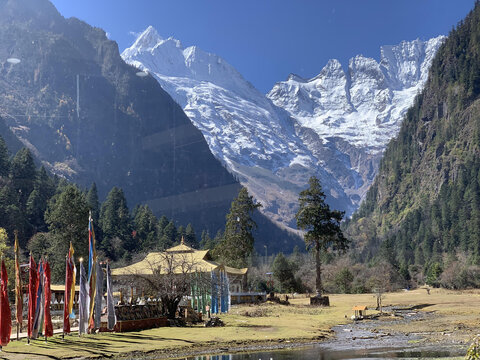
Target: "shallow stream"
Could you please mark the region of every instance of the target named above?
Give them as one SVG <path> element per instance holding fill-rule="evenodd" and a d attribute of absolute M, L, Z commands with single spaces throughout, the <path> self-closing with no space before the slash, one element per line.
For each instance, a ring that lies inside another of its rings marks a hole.
<path fill-rule="evenodd" d="M 382 359 L 401 358 L 408 359 L 431 358 L 461 357 L 465 355 L 466 346 L 453 345 L 448 343 L 434 344 L 424 342 L 420 334 L 411 334 L 407 335 L 400 333 L 387 332 L 376 329 L 384 325 L 387 329 L 390 322 L 408 322 L 421 319 L 427 321 L 432 314 L 409 310 L 398 310 L 394 312 L 402 319 L 388 317 L 373 321 L 360 321 L 333 328 L 336 334 L 334 339 L 314 345 L 302 348 L 263 351 L 239 354 L 219 355 L 206 355 L 188 358 L 188 360 L 299 360 L 323 359 L 327 360 L 348 359 Z"/>

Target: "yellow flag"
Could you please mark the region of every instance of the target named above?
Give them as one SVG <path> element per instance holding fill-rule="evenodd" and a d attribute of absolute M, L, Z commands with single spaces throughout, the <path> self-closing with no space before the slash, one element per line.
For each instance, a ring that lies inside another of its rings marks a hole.
<path fill-rule="evenodd" d="M 72 244 L 70 241 L 69 258 L 73 265 L 73 272 L 72 277 L 73 275 L 71 290 L 71 292 L 68 305 L 68 313 L 72 315 L 75 293 L 75 289 L 76 273 L 76 269 L 75 262 L 73 257 L 74 253 L 74 249 Z"/>

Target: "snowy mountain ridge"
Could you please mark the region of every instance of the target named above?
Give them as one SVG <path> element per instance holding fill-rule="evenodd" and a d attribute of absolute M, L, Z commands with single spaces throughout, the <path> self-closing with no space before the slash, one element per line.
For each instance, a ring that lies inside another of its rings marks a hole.
<path fill-rule="evenodd" d="M 347 73 L 337 60 L 330 60 L 317 76 L 309 80 L 303 79 L 297 76 L 291 76 L 284 82 L 277 83 L 267 95 L 276 105 L 286 110 L 302 126 L 313 129 L 323 139 L 338 137 L 359 148 L 369 148 L 368 152 L 373 154 L 383 151 L 386 144 L 398 132 L 401 120 L 416 94 L 423 88 L 428 76 L 428 72 L 432 59 L 445 37 L 441 36 L 424 42 L 418 39 L 411 42 L 405 41 L 396 46 L 382 46 L 380 62 L 360 55 L 350 59 Z"/>
<path fill-rule="evenodd" d="M 432 57 L 442 42 L 443 36 L 424 42 L 417 40 L 381 48 L 381 62 L 361 56 L 351 59 L 346 72 L 337 60 L 330 60 L 317 76 L 311 79 L 303 79 L 296 75 L 290 75 L 286 81 L 277 83 L 266 96 L 253 87 L 235 68 L 217 55 L 205 52 L 195 46 L 183 48 L 179 40 L 171 38 L 164 39 L 150 26 L 138 37 L 133 45 L 121 54 L 125 61 L 153 75 L 161 85 L 182 107 L 195 126 L 202 132 L 212 152 L 249 190 L 263 205 L 263 212 L 283 226 L 293 228 L 298 196 L 312 174 L 320 178 L 330 204 L 351 214 L 370 185 L 377 170 L 379 158 L 386 144 L 398 131 L 402 117 L 425 82 Z"/>

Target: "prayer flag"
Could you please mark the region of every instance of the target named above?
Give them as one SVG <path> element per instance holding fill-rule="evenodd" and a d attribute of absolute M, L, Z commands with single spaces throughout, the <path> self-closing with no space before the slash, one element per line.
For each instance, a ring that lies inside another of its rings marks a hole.
<path fill-rule="evenodd" d="M 70 242 L 70 249 L 66 257 L 66 274 L 65 281 L 64 304 L 64 311 L 63 318 L 64 322 L 63 327 L 63 333 L 70 333 L 70 314 L 73 308 L 73 301 L 71 289 L 72 289 L 72 284 L 74 280 L 73 277 L 73 268 L 74 266 L 72 256 L 73 252 L 73 248 Z M 69 306 L 72 305 L 72 307 Z"/>
<path fill-rule="evenodd" d="M 89 223 L 88 227 L 89 233 L 89 255 L 88 270 L 89 300 L 89 304 L 88 315 L 89 313 L 88 322 L 88 329 L 92 329 L 95 327 L 94 318 L 95 297 L 96 293 L 96 258 L 95 241 L 95 237 L 93 225 L 93 221 L 90 213 L 89 219 Z"/>
<path fill-rule="evenodd" d="M 69 254 L 72 267 L 72 279 L 71 294 L 69 300 L 69 306 L 68 310 L 71 318 L 75 319 L 73 307 L 75 295 L 76 274 L 76 267 L 74 259 L 74 249 L 72 244 L 70 241 L 70 245 Z"/>
<path fill-rule="evenodd" d="M 86 327 L 88 319 L 88 282 L 82 260 L 80 263 L 80 280 L 79 303 L 79 335 L 86 333 Z"/>
<path fill-rule="evenodd" d="M 219 312 L 224 312 L 224 293 L 223 282 L 223 278 L 224 272 L 221 270 L 220 269 L 219 276 L 219 304 L 218 309 L 219 307 Z"/>
<path fill-rule="evenodd" d="M 116 323 L 115 307 L 112 289 L 111 278 L 109 263 L 107 262 L 106 270 L 107 284 L 107 327 L 109 330 L 113 330 Z"/>
<path fill-rule="evenodd" d="M 8 284 L 8 277 L 3 258 L 2 257 L 1 266 L 1 272 L 0 276 L 1 278 L 0 301 L 0 345 L 5 346 L 9 343 L 11 334 L 11 313 L 9 303 L 7 286 Z"/>
<path fill-rule="evenodd" d="M 19 249 L 17 232 L 15 230 L 15 243 L 14 247 L 15 255 L 15 296 L 16 314 L 16 318 L 17 324 L 19 324 L 21 329 L 23 318 L 23 299 L 22 282 L 20 264 L 20 254 Z"/>
<path fill-rule="evenodd" d="M 217 285 L 218 279 L 217 275 L 214 270 L 211 273 L 211 278 L 212 284 L 211 282 L 212 288 L 211 293 L 211 311 L 213 314 L 217 314 L 219 305 L 218 302 L 218 283 Z"/>
<path fill-rule="evenodd" d="M 35 319 L 36 305 L 37 280 L 37 266 L 33 258 L 32 254 L 30 254 L 29 265 L 29 286 L 28 309 L 28 325 L 27 334 L 30 339 L 33 333 L 33 328 Z"/>
<path fill-rule="evenodd" d="M 101 325 L 102 306 L 103 294 L 103 270 L 99 263 L 97 263 L 96 266 L 96 290 L 95 307 L 94 328 L 99 329 Z"/>
<path fill-rule="evenodd" d="M 44 268 L 44 294 L 45 292 L 44 299 L 45 299 L 44 304 L 44 336 L 49 337 L 53 336 L 53 329 L 50 312 L 51 298 L 51 291 L 50 287 L 51 283 L 51 276 L 50 267 L 48 261 L 45 261 Z"/>
<path fill-rule="evenodd" d="M 36 303 L 35 308 L 35 318 L 33 326 L 32 336 L 33 340 L 37 338 L 41 327 L 43 317 L 44 305 L 43 307 L 44 297 L 44 273 L 43 260 L 41 260 L 38 266 L 37 279 Z"/>

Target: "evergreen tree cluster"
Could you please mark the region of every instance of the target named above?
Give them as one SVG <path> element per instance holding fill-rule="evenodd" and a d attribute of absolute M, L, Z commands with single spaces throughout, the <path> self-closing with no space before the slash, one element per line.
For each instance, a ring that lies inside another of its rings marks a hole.
<path fill-rule="evenodd" d="M 239 192 L 238 196 L 232 201 L 229 213 L 226 216 L 226 223 L 223 235 L 217 234 L 217 238 L 220 237 L 219 241 L 215 246 L 215 255 L 219 257 L 225 264 L 236 267 L 245 267 L 248 263 L 248 258 L 252 253 L 254 249 L 254 241 L 253 230 L 258 226 L 252 218 L 254 211 L 263 205 L 254 202 L 253 197 L 249 195 L 246 188 L 242 187 Z"/>
<path fill-rule="evenodd" d="M 130 261 L 133 254 L 162 250 L 180 243 L 182 236 L 186 244 L 193 247 L 198 247 L 195 231 L 190 223 L 186 227 L 176 226 L 173 220 L 169 220 L 164 215 L 158 220 L 147 205 L 137 205 L 130 214 L 123 191 L 116 187 L 111 190 L 103 203 L 99 202 L 95 183 L 87 192 L 81 191 L 78 187 L 72 184 L 67 184 L 49 201 L 45 215 L 45 219 L 48 225 L 49 233 L 38 233 L 28 242 L 28 249 L 38 256 L 45 255 L 60 257 L 67 253 L 70 241 L 76 250 L 76 256 L 88 257 L 88 217 L 90 212 L 93 220 L 97 249 L 97 256 L 115 261 L 123 260 Z M 58 263 L 52 265 L 52 272 L 59 280 L 63 273 L 64 263 Z"/>
<path fill-rule="evenodd" d="M 294 256 L 293 255 L 288 258 L 282 253 L 278 253 L 275 258 L 272 265 L 272 269 L 273 275 L 276 281 L 277 291 L 284 293 L 285 292 L 303 292 L 304 286 L 300 277 L 294 275 L 298 271 L 299 267 L 297 260 L 298 255 Z"/>
<path fill-rule="evenodd" d="M 76 258 L 88 257 L 88 216 L 92 216 L 98 251 L 101 257 L 116 261 L 130 258 L 133 254 L 155 250 L 162 250 L 179 243 L 183 237 L 186 244 L 195 248 L 199 246 L 194 228 L 191 224 L 177 226 L 173 220 L 163 216 L 158 219 L 147 205 L 138 205 L 130 212 L 122 189 L 114 187 L 102 204 L 99 200 L 95 182 L 87 192 L 77 186 L 55 176 L 50 176 L 44 167 L 37 169 L 34 158 L 28 148 L 22 148 L 11 158 L 4 140 L 0 137 L 0 228 L 4 228 L 9 237 L 7 243 L 11 246 L 13 242 L 13 233 L 17 230 L 21 249 L 31 251 L 37 259 L 44 256 L 58 260 L 64 258 L 67 253 L 70 242 L 74 245 Z M 53 261 L 52 266 L 52 275 L 56 281 L 61 281 L 65 266 L 63 261 Z M 206 246 L 213 246 L 207 241 Z"/>
<path fill-rule="evenodd" d="M 414 104 L 406 114 L 399 134 L 388 146 L 380 165 L 379 173 L 360 208 L 345 226 L 348 236 L 355 240 L 357 248 L 356 259 L 364 262 L 380 258 L 388 260 L 406 278 L 410 276 L 412 267 L 421 266 L 427 278 L 433 285 L 452 259 L 461 254 L 467 257 L 467 265 L 480 265 L 480 57 L 480 5 L 478 1 L 469 15 L 451 32 L 434 59 L 425 89 L 416 98 Z"/>
<path fill-rule="evenodd" d="M 24 147 L 20 150 L 11 158 L 4 140 L 0 136 L 0 227 L 4 228 L 10 237 L 9 243 L 13 245 L 13 235 L 15 230 L 18 230 L 20 244 L 23 248 L 27 241 L 35 232 L 47 230 L 47 225 L 44 218 L 44 214 L 49 200 L 54 194 L 59 183 L 59 179 L 50 177 L 44 167 L 37 170 L 33 157 L 29 150 Z"/>

